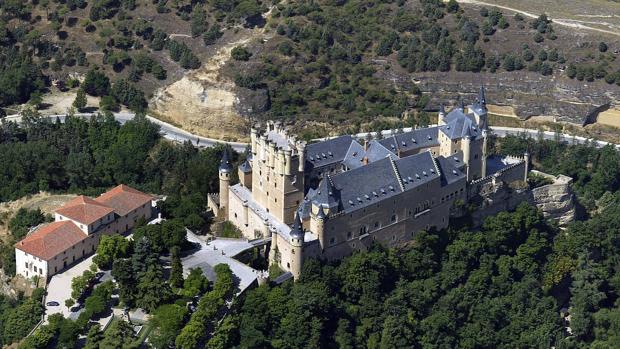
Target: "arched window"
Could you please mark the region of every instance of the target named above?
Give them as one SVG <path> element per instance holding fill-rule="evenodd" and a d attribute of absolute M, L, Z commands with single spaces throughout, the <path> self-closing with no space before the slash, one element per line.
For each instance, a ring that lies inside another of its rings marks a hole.
<path fill-rule="evenodd" d="M 391 217 L 391 222 L 393 223 L 397 221 L 397 215 L 395 214 L 394 213 Z"/>

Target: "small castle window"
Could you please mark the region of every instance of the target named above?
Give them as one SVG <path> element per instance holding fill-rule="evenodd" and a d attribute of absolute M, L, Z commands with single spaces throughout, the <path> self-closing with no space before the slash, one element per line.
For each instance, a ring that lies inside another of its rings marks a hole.
<path fill-rule="evenodd" d="M 336 239 L 335 237 L 331 237 L 330 240 L 330 245 L 334 245 L 336 243 Z"/>
<path fill-rule="evenodd" d="M 392 215 L 391 218 L 391 222 L 396 222 L 397 218 L 397 216 L 396 215 Z"/>
<path fill-rule="evenodd" d="M 377 228 L 379 227 L 379 222 L 378 221 L 374 223 L 374 227 Z"/>
<path fill-rule="evenodd" d="M 348 231 L 350 232 L 347 232 L 347 239 L 351 239 L 352 237 L 352 232 Z"/>

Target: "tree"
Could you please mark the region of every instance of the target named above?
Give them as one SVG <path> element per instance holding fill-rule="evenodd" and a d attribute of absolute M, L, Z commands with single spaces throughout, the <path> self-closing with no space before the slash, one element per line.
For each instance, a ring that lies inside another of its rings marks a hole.
<path fill-rule="evenodd" d="M 188 297 L 192 297 L 197 295 L 201 295 L 208 290 L 209 285 L 209 281 L 203 274 L 202 270 L 198 268 L 192 268 L 189 272 L 188 276 L 183 282 L 183 289 L 182 294 Z"/>
<path fill-rule="evenodd" d="M 31 298 L 18 306 L 7 314 L 7 311 L 3 317 L 3 338 L 5 343 L 11 343 L 25 337 L 40 319 L 40 318 L 43 313 L 43 307 L 40 300 Z"/>
<path fill-rule="evenodd" d="M 118 259 L 114 260 L 111 274 L 115 279 L 119 286 L 119 295 L 120 299 L 125 305 L 130 306 L 134 304 L 134 295 L 137 283 L 136 279 L 136 275 L 134 272 L 134 266 L 131 259 Z"/>
<path fill-rule="evenodd" d="M 79 111 L 83 110 L 86 106 L 87 104 L 87 100 L 86 95 L 83 89 L 81 87 L 77 92 L 74 100 L 72 104 L 75 108 Z"/>
<path fill-rule="evenodd" d="M 135 334 L 133 329 L 130 324 L 125 321 L 122 320 L 118 321 L 114 321 L 105 332 L 104 337 L 100 343 L 100 348 L 111 348 L 118 349 L 125 348 L 135 339 Z"/>
<path fill-rule="evenodd" d="M 93 258 L 93 262 L 98 265 L 102 269 L 111 269 L 113 261 L 119 258 L 124 258 L 128 257 L 131 249 L 130 241 L 118 234 L 113 234 L 111 235 L 103 235 L 100 240 L 97 250 L 97 255 Z"/>
<path fill-rule="evenodd" d="M 239 46 L 237 46 L 232 49 L 231 53 L 231 57 L 236 60 L 241 61 L 248 61 L 249 59 L 252 55 L 246 48 Z"/>
<path fill-rule="evenodd" d="M 183 267 L 181 263 L 181 260 L 179 256 L 179 247 L 176 246 L 171 249 L 172 259 L 172 263 L 170 276 L 169 281 L 171 287 L 175 288 L 179 288 L 183 286 Z"/>
<path fill-rule="evenodd" d="M 154 311 L 151 319 L 152 329 L 151 333 L 149 335 L 149 342 L 156 348 L 168 348 L 173 346 L 176 338 L 183 327 L 184 322 L 188 312 L 186 308 L 175 304 L 167 304 L 161 306 Z"/>
<path fill-rule="evenodd" d="M 148 270 L 140 275 L 140 279 L 137 286 L 136 295 L 136 305 L 144 309 L 148 312 L 152 312 L 160 305 L 164 304 L 170 300 L 172 296 L 172 292 L 169 285 L 161 280 L 163 280 L 163 274 L 161 270 L 155 266 L 150 266 Z"/>
<path fill-rule="evenodd" d="M 99 109 L 103 111 L 109 111 L 116 112 L 120 110 L 118 102 L 113 96 L 107 95 L 101 97 L 99 105 Z"/>
<path fill-rule="evenodd" d="M 608 47 L 606 43 L 601 41 L 598 45 L 598 48 L 599 52 L 603 53 L 607 51 L 608 49 Z"/>
<path fill-rule="evenodd" d="M 414 333 L 405 319 L 394 317 L 396 316 L 388 316 L 384 322 L 380 345 L 380 349 L 399 348 L 409 348 L 416 347 L 416 342 L 414 337 Z"/>
<path fill-rule="evenodd" d="M 99 349 L 100 347 L 100 342 L 103 340 L 104 336 L 101 330 L 100 324 L 96 324 L 89 328 L 86 339 L 86 345 L 85 343 L 84 349 Z"/>
<path fill-rule="evenodd" d="M 104 96 L 108 94 L 110 90 L 110 82 L 109 78 L 102 73 L 96 69 L 91 69 L 86 75 L 84 81 L 82 85 L 82 89 L 88 94 L 94 96 Z"/>
<path fill-rule="evenodd" d="M 447 11 L 450 13 L 454 13 L 458 12 L 459 8 L 459 5 L 457 1 L 455 0 L 449 0 L 447 6 Z"/>
<path fill-rule="evenodd" d="M 8 227 L 13 237 L 17 240 L 19 240 L 26 236 L 29 230 L 29 229 L 42 223 L 50 220 L 45 216 L 39 208 L 32 210 L 21 207 L 17 212 L 14 217 L 13 216 L 9 222 Z"/>

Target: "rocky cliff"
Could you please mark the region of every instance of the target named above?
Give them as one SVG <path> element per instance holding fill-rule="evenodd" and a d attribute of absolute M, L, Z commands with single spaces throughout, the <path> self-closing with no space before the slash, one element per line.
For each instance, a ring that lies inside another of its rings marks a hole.
<path fill-rule="evenodd" d="M 574 195 L 570 186 L 572 179 L 566 176 L 561 175 L 555 178 L 554 183 L 536 188 L 531 190 L 531 203 L 537 206 L 547 218 L 557 221 L 561 225 L 565 225 L 571 222 L 575 219 L 575 210 Z"/>
<path fill-rule="evenodd" d="M 487 101 L 492 104 L 509 106 L 513 107 L 517 116 L 521 119 L 526 119 L 533 116 L 552 116 L 558 121 L 563 121 L 581 125 L 595 122 L 598 112 L 611 107 L 620 107 L 620 90 L 617 86 L 609 85 L 602 81 L 588 82 L 568 79 L 559 72 L 551 76 L 543 76 L 537 73 L 523 71 L 516 74 L 510 72 L 484 73 L 456 72 L 425 72 L 410 74 L 397 69 L 380 73 L 387 79 L 393 81 L 404 89 L 411 89 L 414 84 L 418 86 L 421 91 L 431 97 L 427 109 L 432 110 L 437 110 L 440 103 L 455 105 L 457 96 L 463 98 L 467 102 L 473 102 L 480 87 L 483 83 L 487 90 Z"/>
<path fill-rule="evenodd" d="M 472 202 L 476 203 L 478 207 L 472 214 L 473 222 L 475 226 L 481 225 L 486 217 L 497 214 L 502 211 L 509 211 L 514 209 L 524 201 L 539 208 L 545 217 L 556 222 L 561 225 L 565 225 L 571 222 L 575 219 L 575 203 L 574 195 L 571 188 L 572 178 L 562 175 L 556 177 L 537 171 L 533 171 L 540 175 L 551 179 L 553 183 L 532 189 L 528 188 L 510 186 L 501 181 L 487 183 L 480 189 L 480 194 L 472 198 Z"/>

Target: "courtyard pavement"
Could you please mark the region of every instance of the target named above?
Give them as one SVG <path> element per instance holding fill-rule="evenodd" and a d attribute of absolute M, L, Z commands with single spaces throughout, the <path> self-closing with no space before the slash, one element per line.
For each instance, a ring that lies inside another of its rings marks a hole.
<path fill-rule="evenodd" d="M 200 268 L 206 277 L 211 281 L 215 281 L 215 274 L 213 270 L 214 266 L 221 263 L 229 266 L 234 275 L 238 280 L 238 294 L 241 293 L 257 279 L 261 272 L 254 269 L 232 258 L 245 250 L 252 249 L 255 245 L 245 240 L 239 239 L 218 239 L 211 241 L 207 244 L 201 237 L 188 230 L 187 235 L 188 241 L 198 244 L 200 248 L 196 251 L 186 257 L 182 258 L 182 262 L 185 276 L 189 275 L 189 270 L 193 268 Z"/>

